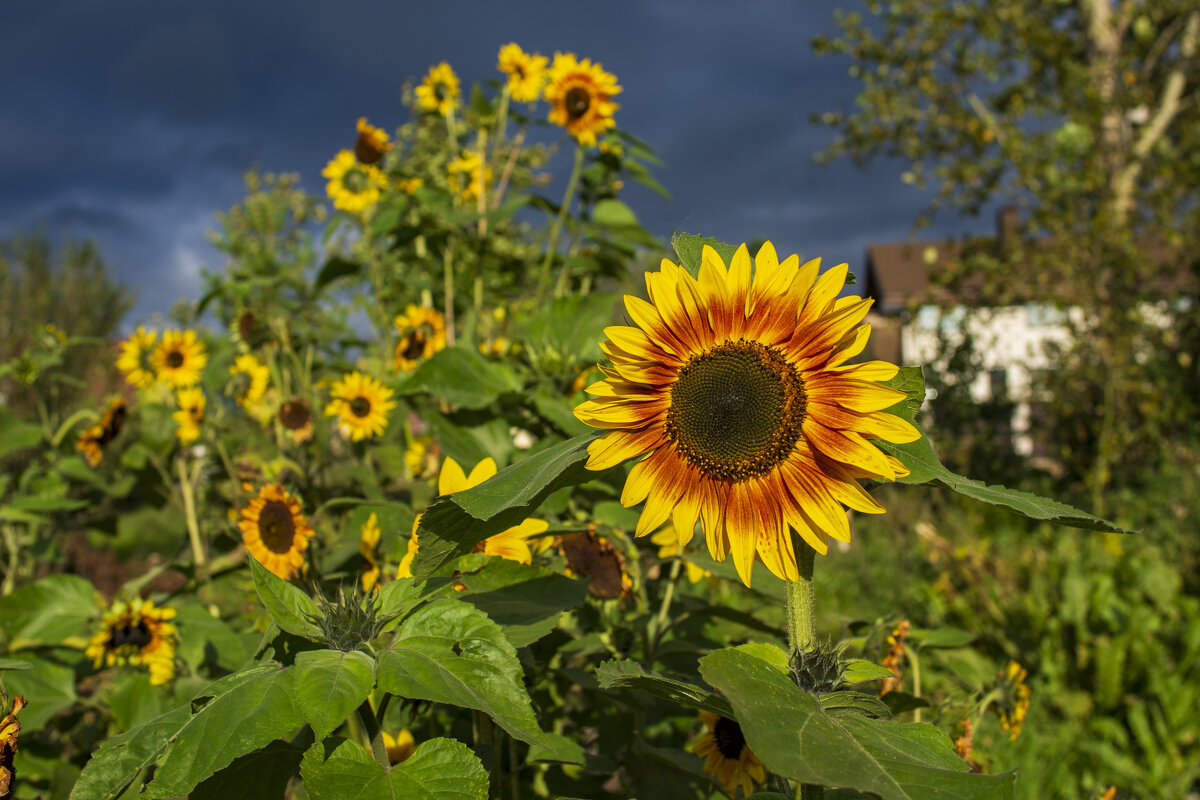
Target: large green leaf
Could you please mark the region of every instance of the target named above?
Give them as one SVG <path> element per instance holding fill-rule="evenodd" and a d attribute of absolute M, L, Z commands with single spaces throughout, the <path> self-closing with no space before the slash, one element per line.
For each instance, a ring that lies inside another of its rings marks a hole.
<path fill-rule="evenodd" d="M 8 649 L 12 650 L 22 647 L 43 644 L 56 644 L 80 633 L 88 621 L 99 614 L 94 587 L 86 579 L 72 575 L 53 575 L 22 587 L 6 597 L 0 598 L 0 627 L 9 637 Z"/>
<path fill-rule="evenodd" d="M 824 712 L 816 699 L 798 688 L 775 667 L 747 653 L 732 648 L 714 652 L 700 660 L 701 676 L 729 699 L 748 745 L 770 771 L 803 783 L 850 788 L 878 795 L 883 800 L 923 800 L 932 796 L 949 800 L 1012 800 L 1015 796 L 1015 774 L 985 775 L 971 773 L 967 764 L 957 757 L 951 739 L 932 725 L 864 718 L 856 715 L 832 716 Z"/>
<path fill-rule="evenodd" d="M 431 394 L 454 405 L 475 409 L 488 406 L 502 394 L 520 391 L 522 384 L 520 377 L 510 368 L 489 360 L 477 352 L 464 348 L 453 347 L 444 349 L 422 364 L 397 390 L 398 395 Z"/>
<path fill-rule="evenodd" d="M 376 671 L 378 688 L 405 698 L 429 700 L 484 712 L 513 737 L 548 750 L 556 760 L 578 761 L 582 755 L 578 747 L 567 741 L 545 734 L 539 727 L 523 682 L 523 671 L 513 647 L 497 624 L 471 605 L 454 600 L 443 600 L 432 603 L 416 611 L 398 627 L 391 648 L 379 654 Z"/>
<path fill-rule="evenodd" d="M 297 703 L 294 668 L 276 665 L 214 697 L 187 720 L 173 737 L 171 746 L 144 795 L 148 797 L 163 797 L 179 794 L 186 795 L 198 784 L 240 757 L 265 746 L 275 739 L 286 738 L 305 722 L 304 714 Z"/>
<path fill-rule="evenodd" d="M 103 741 L 84 768 L 70 795 L 71 800 L 112 800 L 120 795 L 125 788 L 145 768 L 155 762 L 173 736 L 185 725 L 191 716 L 189 705 L 183 705 L 133 729 Z"/>
<path fill-rule="evenodd" d="M 727 267 L 731 262 L 732 257 L 737 250 L 737 246 L 727 244 L 713 238 L 708 238 L 697 235 L 676 232 L 672 235 L 671 244 L 679 260 L 680 265 L 693 276 L 697 278 L 702 261 L 702 252 L 705 245 L 712 247 L 721 256 Z"/>
<path fill-rule="evenodd" d="M 639 690 L 660 698 L 696 709 L 709 711 L 725 717 L 732 717 L 732 710 L 725 699 L 696 685 L 646 672 L 635 660 L 607 660 L 598 667 L 596 675 L 600 687 L 604 689 L 626 688 Z"/>
<path fill-rule="evenodd" d="M 546 568 L 523 564 L 508 560 L 492 558 L 481 570 L 471 572 L 466 565 L 461 565 L 460 581 L 468 590 L 461 598 L 486 613 L 488 617 L 500 625 L 510 642 L 516 647 L 522 647 L 539 639 L 554 628 L 562 611 L 582 604 L 586 598 L 587 582 L 573 580 Z"/>
<path fill-rule="evenodd" d="M 249 559 L 257 593 L 279 627 L 286 632 L 312 640 L 316 638 L 320 632 L 316 625 L 307 619 L 309 615 L 319 616 L 319 610 L 311 597 L 293 585 L 275 575 L 253 558 Z"/>
<path fill-rule="evenodd" d="M 35 446 L 43 440 L 43 431 L 42 426 L 20 420 L 15 414 L 5 407 L 0 409 L 0 458 L 20 449 Z"/>
<path fill-rule="evenodd" d="M 300 773 L 311 800 L 485 800 L 488 796 L 488 775 L 482 764 L 466 745 L 450 739 L 436 738 L 422 743 L 408 759 L 386 770 L 371 757 L 362 746 L 352 741 L 336 739 L 316 743 L 304 756 Z"/>
<path fill-rule="evenodd" d="M 584 465 L 587 458 L 586 448 L 593 438 L 587 435 L 559 443 L 502 470 L 495 476 L 476 487 L 442 497 L 422 515 L 419 528 L 420 546 L 413 567 L 416 578 L 425 578 L 451 560 L 472 551 L 476 544 L 493 535 L 516 525 L 528 518 L 546 497 L 559 488 L 584 482 L 590 475 Z"/>
<path fill-rule="evenodd" d="M 363 652 L 343 652 L 329 649 L 299 653 L 295 660 L 295 685 L 296 699 L 318 741 L 329 735 L 366 699 L 374 686 L 374 660 Z"/>
<path fill-rule="evenodd" d="M 585 295 L 568 295 L 554 300 L 538 311 L 528 324 L 523 341 L 528 350 L 545 370 L 552 371 L 582 363 L 592 363 L 605 358 L 598 345 L 603 338 L 603 328 L 613 323 L 614 309 L 620 299 L 620 295 L 608 293 L 592 293 Z"/>
<path fill-rule="evenodd" d="M 276 740 L 264 747 L 235 759 L 230 765 L 199 784 L 189 796 L 189 800 L 270 800 L 284 797 L 289 780 L 298 770 L 304 752 L 302 748 L 287 742 Z"/>
<path fill-rule="evenodd" d="M 983 502 L 1001 507 L 1033 519 L 1053 522 L 1067 526 L 1121 533 L 1136 533 L 1067 504 L 998 485 L 989 485 L 951 472 L 942 465 L 927 437 L 923 435 L 918 441 L 904 444 L 897 444 L 881 441 L 874 442 L 883 451 L 898 458 L 911 472 L 899 481 L 910 484 L 931 484 Z M 909 397 L 887 410 L 916 424 L 914 417 L 925 395 L 924 381 L 920 368 L 905 367 L 887 384 L 907 393 Z"/>
<path fill-rule="evenodd" d="M 75 688 L 75 670 L 63 664 L 36 656 L 27 656 L 31 668 L 27 670 L 4 672 L 3 682 L 10 695 L 24 695 L 29 705 L 21 713 L 21 720 L 25 728 L 31 731 L 43 727 L 56 713 L 73 705 L 77 699 Z"/>

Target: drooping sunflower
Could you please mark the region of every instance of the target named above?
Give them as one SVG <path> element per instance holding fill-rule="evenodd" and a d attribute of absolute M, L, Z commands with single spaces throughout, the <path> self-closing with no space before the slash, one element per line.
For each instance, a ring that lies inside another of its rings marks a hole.
<path fill-rule="evenodd" d="M 331 391 L 332 398 L 325 408 L 325 416 L 338 416 L 340 431 L 356 442 L 374 436 L 382 435 L 387 426 L 389 413 L 397 404 L 391 399 L 393 391 L 374 378 L 355 371 L 344 376 L 333 384 Z"/>
<path fill-rule="evenodd" d="M 304 569 L 303 551 L 307 548 L 309 541 L 315 534 L 302 513 L 299 501 L 278 484 L 266 484 L 241 511 L 239 524 L 245 546 L 250 555 L 270 571 L 284 580 L 288 580 Z"/>
<path fill-rule="evenodd" d="M 135 599 L 130 601 L 116 601 L 103 616 L 101 629 L 93 636 L 84 654 L 91 659 L 95 668 L 103 666 L 130 665 L 144 667 L 149 671 L 151 685 L 165 685 L 175 676 L 175 656 L 177 644 L 177 628 L 169 621 L 177 615 L 173 608 L 156 608 L 150 599 Z"/>
<path fill-rule="evenodd" d="M 993 707 L 1000 717 L 1002 728 L 1009 733 L 1011 740 L 1016 740 L 1019 736 L 1030 706 L 1031 690 L 1026 682 L 1027 672 L 1017 661 L 1010 661 L 997 683 L 996 688 L 1001 696 Z"/>
<path fill-rule="evenodd" d="M 151 361 L 158 379 L 165 380 L 173 388 L 184 388 L 198 383 L 208 358 L 204 344 L 198 340 L 196 332 L 190 329 L 182 331 L 165 331 L 161 341 L 152 354 Z"/>
<path fill-rule="evenodd" d="M 532 563 L 531 539 L 536 539 L 548 529 L 549 523 L 543 520 L 527 519 L 518 524 L 498 533 L 477 544 L 473 551 L 527 564 Z M 489 457 L 478 463 L 468 476 L 454 459 L 447 457 L 438 478 L 438 496 L 446 495 L 472 488 L 486 481 L 498 472 L 495 460 Z M 402 560 L 397 574 L 399 578 L 413 577 L 411 566 L 419 547 L 417 532 L 420 519 L 419 514 L 413 524 L 412 534 L 409 540 L 406 554 Z M 535 549 L 543 549 L 534 542 Z"/>
<path fill-rule="evenodd" d="M 755 785 L 765 783 L 765 770 L 762 763 L 747 746 L 740 725 L 734 720 L 701 710 L 700 717 L 708 730 L 692 747 L 692 752 L 705 759 L 703 769 L 721 784 L 728 797 L 735 798 L 739 786 L 746 797 L 753 794 Z"/>
<path fill-rule="evenodd" d="M 278 419 L 283 428 L 292 439 L 294 444 L 302 444 L 312 438 L 313 430 L 312 422 L 313 418 L 312 410 L 307 402 L 300 398 L 294 397 L 283 403 L 279 411 Z"/>
<path fill-rule="evenodd" d="M 490 166 L 483 163 L 479 153 L 474 151 L 463 151 L 459 157 L 450 162 L 448 166 L 448 174 L 451 190 L 458 194 L 465 202 L 473 205 L 492 183 L 493 172 Z"/>
<path fill-rule="evenodd" d="M 405 313 L 394 318 L 394 325 L 400 335 L 395 350 L 393 368 L 409 373 L 416 369 L 420 361 L 430 358 L 446 347 L 446 331 L 444 315 L 434 309 L 408 304 Z"/>
<path fill-rule="evenodd" d="M 85 430 L 76 443 L 76 449 L 80 450 L 90 467 L 97 467 L 103 461 L 103 448 L 118 436 L 127 417 L 127 406 L 123 398 L 115 398 L 110 404 L 99 422 Z"/>
<path fill-rule="evenodd" d="M 849 541 L 849 527 L 843 505 L 865 513 L 884 512 L 855 479 L 867 476 L 892 480 L 908 473 L 898 460 L 874 447 L 871 438 L 900 443 L 920 438 L 915 426 L 883 410 L 906 398 L 903 392 L 879 384 L 897 374 L 898 367 L 881 361 L 847 365 L 866 346 L 870 325 L 859 325 L 872 302 L 858 297 L 839 297 L 848 268 L 843 264 L 818 277 L 819 259 L 800 266 L 796 255 L 779 264 L 773 245 L 765 243 L 753 263 L 744 245 L 737 250 L 728 269 L 715 249 L 704 247 L 698 280 L 668 260 L 646 277 L 650 302 L 626 295 L 625 306 L 635 326 L 610 326 L 601 347 L 614 366 L 600 368 L 606 377 L 586 389 L 597 398 L 577 406 L 574 414 L 588 425 L 612 430 L 589 445 L 588 468 L 601 471 L 636 456 L 645 456 L 629 474 L 620 502 L 627 507 L 646 501 L 635 534 L 648 535 L 670 517 L 684 546 L 701 520 L 711 556 L 720 562 L 731 554 L 740 578 L 749 586 L 756 554 L 774 575 L 791 581 L 799 578 L 790 527 L 817 552 L 826 554 L 828 537 Z"/>
<path fill-rule="evenodd" d="M 556 53 L 549 71 L 549 79 L 543 95 L 550 105 L 549 121 L 563 127 L 583 146 L 595 146 L 597 134 L 615 126 L 613 115 L 620 106 L 609 99 L 622 91 L 615 75 L 604 71 L 600 63 L 593 63 L 588 59 L 577 60 L 574 54 Z"/>
<path fill-rule="evenodd" d="M 538 100 L 547 76 L 548 58 L 536 53 L 525 53 L 517 43 L 509 43 L 499 49 L 497 68 L 508 76 L 507 83 L 511 98 L 515 101 L 532 103 Z"/>
<path fill-rule="evenodd" d="M 414 90 L 420 107 L 427 112 L 436 112 L 444 116 L 450 114 L 457 105 L 460 94 L 460 86 L 458 77 L 450 65 L 444 61 L 432 66 L 420 85 Z"/>
<path fill-rule="evenodd" d="M 256 405 L 262 401 L 265 395 L 269 381 L 270 370 L 252 354 L 244 354 L 237 357 L 234 364 L 230 369 L 230 374 L 233 379 L 231 386 L 236 402 L 244 408 Z"/>
<path fill-rule="evenodd" d="M 566 534 L 557 538 L 557 544 L 564 556 L 567 576 L 588 579 L 588 594 L 599 599 L 632 599 L 633 582 L 626 569 L 626 557 L 616 549 L 609 540 L 601 538 L 592 529 L 584 532 Z"/>
<path fill-rule="evenodd" d="M 379 128 L 369 124 L 366 118 L 362 117 L 357 122 L 357 136 L 354 151 L 355 156 L 360 164 L 371 165 L 380 161 L 393 147 L 386 132 Z"/>
<path fill-rule="evenodd" d="M 157 337 L 157 331 L 152 330 L 148 331 L 144 326 L 139 326 L 136 332 L 120 344 L 121 351 L 115 366 L 125 375 L 127 382 L 139 389 L 143 389 L 152 385 L 156 379 L 150 357 L 154 343 Z"/>
<path fill-rule="evenodd" d="M 387 187 L 387 179 L 377 167 L 359 162 L 350 150 L 341 150 L 327 165 L 320 174 L 328 179 L 326 190 L 335 207 L 352 214 L 361 214 L 372 207 L 378 202 L 382 190 Z"/>
<path fill-rule="evenodd" d="M 181 444 L 189 444 L 199 438 L 200 432 L 200 425 L 204 419 L 206 407 L 206 399 L 200 387 L 188 387 L 177 392 L 176 399 L 179 410 L 173 412 L 172 417 L 177 424 L 176 434 Z"/>
<path fill-rule="evenodd" d="M 412 755 L 416 748 L 413 734 L 406 728 L 402 728 L 395 738 L 391 737 L 386 731 L 382 732 L 383 740 L 389 763 L 393 765 L 404 762 Z"/>
<path fill-rule="evenodd" d="M 0 720 L 0 798 L 11 798 L 11 790 L 16 778 L 16 769 L 14 765 L 15 755 L 18 749 L 18 740 L 21 729 L 21 723 L 18 717 L 19 712 L 27 705 L 26 699 L 20 695 L 16 696 L 9 707 L 5 708 L 5 695 L 0 691 L 0 713 L 4 713 Z"/>

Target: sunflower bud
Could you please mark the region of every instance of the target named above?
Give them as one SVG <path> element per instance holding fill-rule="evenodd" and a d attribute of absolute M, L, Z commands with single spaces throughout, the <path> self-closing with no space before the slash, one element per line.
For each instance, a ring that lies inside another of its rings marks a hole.
<path fill-rule="evenodd" d="M 317 588 L 314 597 L 319 613 L 305 616 L 321 630 L 320 638 L 330 648 L 341 651 L 368 650 L 370 645 L 381 633 L 385 625 L 395 618 L 395 614 L 378 616 L 373 598 L 362 591 L 358 584 L 354 583 L 348 594 L 343 585 L 339 585 L 337 596 L 330 600 Z"/>
<path fill-rule="evenodd" d="M 838 690 L 843 684 L 843 675 L 846 669 L 846 664 L 842 657 L 846 644 L 835 645 L 827 643 L 807 650 L 799 650 L 793 653 L 790 662 L 790 669 L 793 681 L 797 686 L 808 693 L 823 694 Z"/>

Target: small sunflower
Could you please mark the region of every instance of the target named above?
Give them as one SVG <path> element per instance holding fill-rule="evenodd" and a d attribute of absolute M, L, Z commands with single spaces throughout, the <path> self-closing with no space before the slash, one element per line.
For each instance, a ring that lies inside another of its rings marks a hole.
<path fill-rule="evenodd" d="M 310 540 L 315 534 L 302 514 L 299 501 L 278 484 L 266 484 L 241 511 L 241 518 L 238 525 L 242 532 L 245 546 L 250 555 L 270 571 L 284 580 L 288 580 L 305 568 L 303 554 Z"/>
<path fill-rule="evenodd" d="M 361 528 L 358 550 L 367 565 L 361 578 L 363 592 L 371 591 L 379 579 L 380 571 L 378 564 L 377 548 L 380 540 L 381 532 L 376 514 L 372 513 Z"/>
<path fill-rule="evenodd" d="M 173 412 L 172 417 L 177 424 L 176 435 L 182 445 L 190 444 L 200 437 L 200 425 L 204 419 L 206 407 L 206 399 L 200 387 L 189 387 L 177 391 L 176 400 L 179 410 Z"/>
<path fill-rule="evenodd" d="M 264 344 L 270 336 L 270 330 L 265 321 L 260 319 L 252 310 L 247 309 L 239 313 L 230 324 L 231 339 L 247 348 L 255 349 Z"/>
<path fill-rule="evenodd" d="M 261 402 L 265 396 L 269 380 L 270 371 L 268 367 L 260 362 L 252 353 L 238 356 L 230 370 L 231 376 L 235 379 L 231 383 L 234 396 L 237 403 L 246 409 Z"/>
<path fill-rule="evenodd" d="M 148 331 L 144 326 L 139 326 L 136 332 L 120 344 L 121 351 L 115 366 L 126 376 L 126 381 L 140 390 L 152 385 L 156 379 L 150 357 L 154 343 L 157 337 L 157 331 L 152 330 Z"/>
<path fill-rule="evenodd" d="M 404 455 L 405 464 L 412 479 L 420 479 L 434 474 L 437 470 L 439 449 L 431 436 L 411 436 L 408 440 Z"/>
<path fill-rule="evenodd" d="M 577 60 L 574 54 L 556 53 L 549 71 L 549 80 L 545 89 L 545 98 L 550 105 L 549 121 L 563 127 L 583 146 L 595 146 L 597 134 L 615 126 L 613 115 L 620 105 L 611 101 L 611 97 L 621 92 L 623 88 L 616 84 L 616 76 L 603 70 L 601 63 L 592 64 L 590 59 Z"/>
<path fill-rule="evenodd" d="M 521 47 L 515 43 L 510 43 L 500 47 L 497 68 L 508 76 L 507 83 L 513 101 L 533 103 L 538 100 L 547 76 L 548 58 L 536 53 L 530 54 L 523 51 Z"/>
<path fill-rule="evenodd" d="M 483 164 L 479 153 L 472 151 L 464 151 L 461 155 L 450 163 L 448 167 L 449 183 L 452 191 L 456 192 L 466 203 L 474 205 L 480 196 L 491 184 L 493 177 L 493 172 L 490 165 Z"/>
<path fill-rule="evenodd" d="M 366 118 L 362 116 L 357 123 L 357 136 L 354 151 L 355 156 L 360 164 L 371 165 L 380 161 L 393 147 L 386 132 L 379 128 L 369 124 Z"/>
<path fill-rule="evenodd" d="M 120 432 L 127 417 L 127 405 L 123 398 L 117 398 L 112 401 L 100 421 L 86 430 L 76 442 L 76 449 L 80 450 L 90 467 L 97 467 L 103 461 L 103 447 L 115 439 Z"/>
<path fill-rule="evenodd" d="M 404 372 L 410 372 L 416 369 L 419 362 L 429 358 L 446 347 L 446 330 L 444 316 L 436 310 L 409 304 L 404 314 L 396 316 L 393 323 L 399 334 L 394 356 L 393 367 Z"/>
<path fill-rule="evenodd" d="M 884 512 L 856 480 L 864 476 L 892 480 L 908 473 L 899 461 L 876 448 L 870 439 L 901 443 L 917 440 L 921 434 L 908 422 L 884 411 L 907 396 L 879 383 L 897 375 L 898 367 L 881 361 L 846 365 L 865 348 L 871 326 L 859 325 L 873 301 L 853 296 L 839 298 L 848 268 L 843 264 L 818 277 L 818 259 L 801 266 L 796 255 L 779 264 L 773 245 L 765 243 L 753 263 L 744 245 L 734 253 L 729 270 L 715 250 L 705 245 L 698 280 L 667 259 L 658 272 L 646 274 L 650 302 L 626 295 L 626 308 L 635 326 L 610 326 L 601 347 L 614 364 L 586 391 L 597 397 L 576 407 L 575 416 L 591 426 L 612 430 L 589 445 L 588 469 L 603 470 L 635 456 L 645 456 L 628 475 L 620 502 L 627 507 L 646 501 L 635 534 L 649 535 L 670 517 L 683 545 L 690 541 L 697 519 L 702 522 L 711 556 L 719 562 L 731 554 L 739 576 L 749 586 L 756 556 L 780 579 L 799 579 L 790 528 L 817 552 L 827 553 L 829 536 L 848 542 L 850 531 L 843 505 L 865 513 Z"/>
<path fill-rule="evenodd" d="M 307 402 L 302 399 L 294 397 L 284 403 L 280 409 L 278 415 L 279 422 L 292 439 L 294 444 L 301 444 L 311 439 L 313 432 L 313 416 L 311 408 Z"/>
<path fill-rule="evenodd" d="M 432 66 L 420 85 L 415 90 L 416 97 L 421 108 L 428 112 L 436 112 L 444 116 L 450 114 L 456 106 L 460 95 L 459 79 L 449 64 L 444 61 Z"/>
<path fill-rule="evenodd" d="M 538 537 L 548 529 L 549 523 L 541 520 L 527 519 L 519 524 L 494 535 L 476 545 L 473 552 L 482 553 L 525 564 L 532 563 L 532 552 L 529 539 Z M 481 484 L 497 473 L 495 460 L 489 457 L 478 463 L 468 476 L 454 459 L 447 457 L 438 478 L 438 495 L 442 496 L 472 488 Z M 418 540 L 417 531 L 420 519 L 419 514 L 414 522 L 406 553 L 402 560 L 397 574 L 399 578 L 413 577 L 411 567 L 418 550 Z"/>
<path fill-rule="evenodd" d="M 101 629 L 94 635 L 85 651 L 85 655 L 91 659 L 95 668 L 103 666 L 130 665 L 144 667 L 149 671 L 151 685 L 165 685 L 175 676 L 175 656 L 177 644 L 177 629 L 170 621 L 177 615 L 173 608 L 156 608 L 151 600 L 145 599 L 115 602 L 103 616 Z"/>
<path fill-rule="evenodd" d="M 389 762 L 392 766 L 405 761 L 412 755 L 416 748 L 413 734 L 406 728 L 402 728 L 394 739 L 386 731 L 382 733 L 383 739 Z"/>
<path fill-rule="evenodd" d="M 387 187 L 387 179 L 377 167 L 359 162 L 350 150 L 342 150 L 326 165 L 321 174 L 328 179 L 326 190 L 335 207 L 352 214 L 361 214 L 371 208 L 378 202 L 382 190 Z"/>
<path fill-rule="evenodd" d="M 158 379 L 164 380 L 173 388 L 184 388 L 198 383 L 208 358 L 204 344 L 198 340 L 196 332 L 190 329 L 183 331 L 166 331 L 151 358 Z"/>
<path fill-rule="evenodd" d="M 14 765 L 14 758 L 18 748 L 18 740 L 21 729 L 18 713 L 27 705 L 26 699 L 18 694 L 7 709 L 4 707 L 5 695 L 0 691 L 0 712 L 5 713 L 0 719 L 0 798 L 12 797 L 11 790 L 16 778 L 16 769 Z"/>
<path fill-rule="evenodd" d="M 412 195 L 425 184 L 423 179 L 418 177 L 413 177 L 399 180 L 396 185 L 397 189 L 405 194 Z"/>
<path fill-rule="evenodd" d="M 692 747 L 692 752 L 705 759 L 703 769 L 717 781 L 728 796 L 734 799 L 739 786 L 746 797 L 754 793 L 755 785 L 765 783 L 765 770 L 762 763 L 747 746 L 740 725 L 734 720 L 701 710 L 700 717 L 708 730 Z"/>
<path fill-rule="evenodd" d="M 374 436 L 382 435 L 387 426 L 389 413 L 397 404 L 391 399 L 393 391 L 374 378 L 356 371 L 347 374 L 333 384 L 331 391 L 332 398 L 325 408 L 325 415 L 339 417 L 341 432 L 356 442 Z"/>
<path fill-rule="evenodd" d="M 996 690 L 1000 697 L 994 706 L 1000 717 L 1002 728 L 1009 733 L 1011 740 L 1017 740 L 1030 705 L 1031 689 L 1026 683 L 1027 671 L 1017 662 L 1011 660 L 997 683 Z"/>

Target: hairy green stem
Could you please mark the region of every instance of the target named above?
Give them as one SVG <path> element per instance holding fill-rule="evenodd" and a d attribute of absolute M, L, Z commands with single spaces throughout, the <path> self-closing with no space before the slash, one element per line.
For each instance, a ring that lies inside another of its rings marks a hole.
<path fill-rule="evenodd" d="M 534 307 L 540 307 L 549 288 L 551 268 L 559 236 L 569 209 L 580 177 L 584 158 L 584 149 L 577 145 L 572 173 L 569 178 L 560 208 L 552 227 L 545 255 L 540 270 L 535 298 Z"/>
<path fill-rule="evenodd" d="M 815 600 L 813 586 L 813 576 L 815 552 L 808 544 L 797 543 L 796 553 L 799 576 L 798 581 L 785 581 L 787 629 L 789 652 L 794 653 L 807 650 L 812 647 L 815 639 Z"/>

